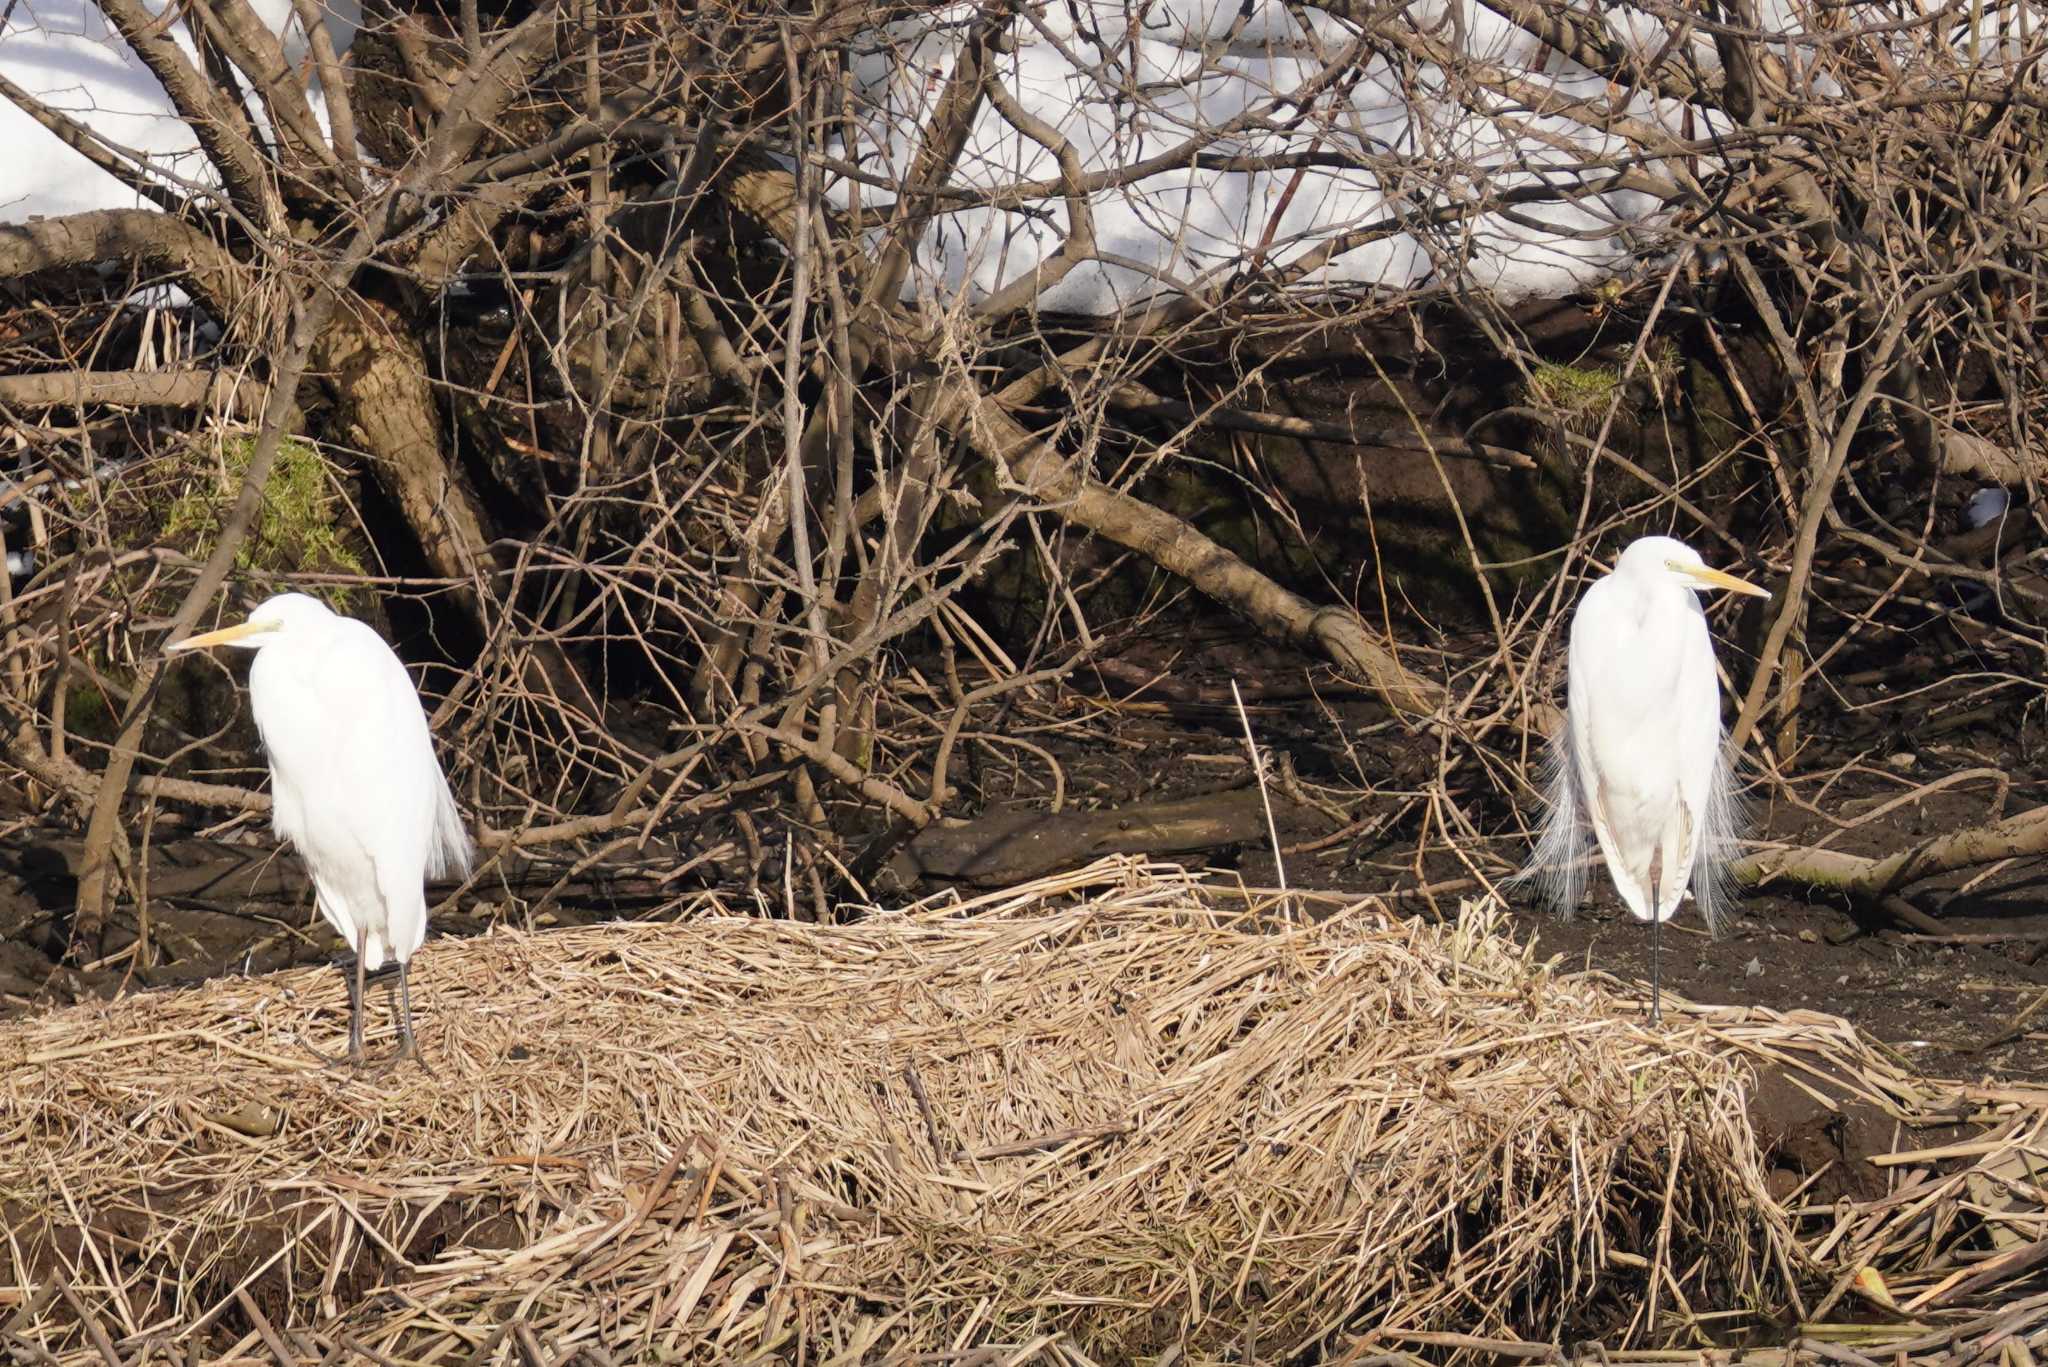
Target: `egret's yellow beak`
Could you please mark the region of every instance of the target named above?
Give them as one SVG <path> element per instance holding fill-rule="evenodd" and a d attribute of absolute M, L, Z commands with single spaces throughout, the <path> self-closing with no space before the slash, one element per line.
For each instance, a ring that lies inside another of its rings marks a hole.
<path fill-rule="evenodd" d="M 186 638 L 163 647 L 166 655 L 207 648 L 236 641 L 271 630 L 270 625 L 245 621 L 239 624 Z"/>
<path fill-rule="evenodd" d="M 1733 575 L 1706 566 L 1684 566 L 1674 565 L 1673 567 L 1703 585 L 1742 594 L 1767 598 L 1771 597 L 1770 591 Z"/>

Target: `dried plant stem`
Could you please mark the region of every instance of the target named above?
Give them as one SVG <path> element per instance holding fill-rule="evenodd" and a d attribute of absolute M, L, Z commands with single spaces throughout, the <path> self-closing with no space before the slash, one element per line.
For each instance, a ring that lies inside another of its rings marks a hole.
<path fill-rule="evenodd" d="M 1232 696 L 1243 731 L 1247 751 L 1264 812 L 1275 869 L 1277 885 L 1282 894 L 1282 906 L 1290 916 L 1293 912 L 1293 901 L 1286 896 L 1287 884 L 1283 852 L 1274 817 L 1267 780 L 1265 760 L 1257 744 L 1236 678 L 1231 679 Z"/>

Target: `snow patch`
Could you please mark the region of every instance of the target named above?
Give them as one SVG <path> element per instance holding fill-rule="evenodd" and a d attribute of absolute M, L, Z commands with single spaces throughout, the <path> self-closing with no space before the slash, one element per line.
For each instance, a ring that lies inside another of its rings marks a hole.
<path fill-rule="evenodd" d="M 1097 249 L 1037 298 L 1043 309 L 1105 315 L 1162 294 L 1204 290 L 1241 271 L 1316 290 L 1430 285 L 1487 289 L 1505 297 L 1564 295 L 1625 271 L 1651 247 L 1661 205 L 1649 194 L 1594 185 L 1631 161 L 1625 142 L 1560 114 L 1471 107 L 1468 90 L 1435 65 L 1399 71 L 1371 52 L 1353 25 L 1318 9 L 1293 9 L 1270 0 L 1048 0 L 1014 21 L 995 71 L 1024 111 L 1066 140 L 1088 173 L 1120 173 L 1199 141 L 1208 158 L 1302 157 L 1311 164 L 1262 169 L 1182 167 L 1103 186 L 1088 195 Z M 978 10 L 959 3 L 876 31 L 854 68 L 867 119 L 845 154 L 863 174 L 836 180 L 827 192 L 838 206 L 885 207 L 911 164 Z M 1066 203 L 1055 193 L 1018 202 L 970 204 L 940 215 L 923 230 L 907 294 L 974 304 L 1052 264 L 1071 230 Z M 1472 0 L 1416 0 L 1401 21 L 1519 77 L 1558 107 L 1622 98 L 1607 82 Z M 1058 178 L 1057 156 L 984 102 L 953 176 L 955 185 L 985 192 Z M 1697 138 L 1712 129 L 1712 116 L 1639 94 L 1622 104 L 1628 116 Z M 1598 10 L 1619 41 L 1644 52 L 1660 51 L 1669 35 L 1660 20 L 1622 6 Z M 1561 193 L 1502 212 L 1477 212 L 1486 196 L 1544 186 Z M 1708 63 L 1713 45 L 1696 36 L 1685 51 Z"/>
<path fill-rule="evenodd" d="M 95 5 L 81 0 L 14 0 L 0 29 L 0 73 L 49 107 L 82 123 L 167 187 L 211 187 L 216 182 L 191 127 L 179 118 L 168 95 Z M 136 191 L 91 164 L 12 102 L 0 97 L 0 148 L 7 149 L 0 167 L 0 223 L 96 210 L 150 206 Z M 289 0 L 250 0 L 255 13 L 280 36 L 287 58 L 296 65 L 308 59 L 309 44 Z M 338 51 L 346 48 L 360 22 L 360 0 L 328 0 L 326 24 Z M 188 59 L 198 61 L 186 25 L 180 20 L 168 30 Z M 325 129 L 326 111 L 315 82 L 311 107 Z M 151 13 L 162 14 L 166 0 L 144 0 Z"/>

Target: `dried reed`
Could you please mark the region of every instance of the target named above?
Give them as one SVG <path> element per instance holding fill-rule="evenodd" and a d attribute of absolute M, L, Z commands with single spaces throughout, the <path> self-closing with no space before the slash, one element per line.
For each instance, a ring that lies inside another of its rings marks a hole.
<path fill-rule="evenodd" d="M 1697 1341 L 1703 1311 L 1788 1306 L 1832 1269 L 1768 1193 L 1744 1098 L 1752 1061 L 1773 1050 L 1839 1083 L 1877 1057 L 1836 1025 L 1696 1011 L 1687 1026 L 1651 1035 L 1601 979 L 1561 976 L 1514 943 L 1486 905 L 1434 927 L 1353 905 L 1306 926 L 1175 870 L 1118 860 L 973 903 L 878 913 L 842 928 L 729 917 L 436 942 L 417 961 L 424 1044 L 434 1068 L 361 1078 L 324 1071 L 300 1047 L 338 1034 L 346 1007 L 341 974 L 311 969 L 83 1006 L 0 1027 L 1 1345 L 38 1362 L 121 1364 L 187 1353 L 263 1362 L 657 1360 L 1128 1362 L 1161 1352 L 1267 1361 L 1370 1342 L 1376 1352 L 1474 1355 L 1473 1344 L 1563 1333 L 1646 1347 Z"/>

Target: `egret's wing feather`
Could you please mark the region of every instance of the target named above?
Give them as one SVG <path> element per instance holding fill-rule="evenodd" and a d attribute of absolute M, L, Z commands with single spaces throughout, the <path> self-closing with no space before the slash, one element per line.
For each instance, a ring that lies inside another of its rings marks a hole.
<path fill-rule="evenodd" d="M 1647 891 L 1638 872 L 1649 862 L 1638 846 L 1638 792 L 1645 784 L 1655 786 L 1662 761 L 1654 746 L 1644 747 L 1641 734 L 1645 710 L 1656 706 L 1645 672 L 1636 607 L 1627 587 L 1610 576 L 1588 590 L 1573 618 L 1568 659 L 1570 728 L 1581 801 L 1614 885 L 1634 916 L 1647 916 Z"/>
<path fill-rule="evenodd" d="M 1729 863 L 1735 856 L 1742 819 L 1741 803 L 1736 794 L 1731 760 L 1724 747 L 1716 761 L 1717 770 L 1704 807 L 1700 847 L 1690 886 L 1709 933 L 1718 936 L 1736 889 Z"/>
<path fill-rule="evenodd" d="M 360 952 L 360 928 L 348 914 L 347 904 L 330 882 L 308 863 L 310 873 L 315 886 L 317 910 L 353 952 Z"/>

